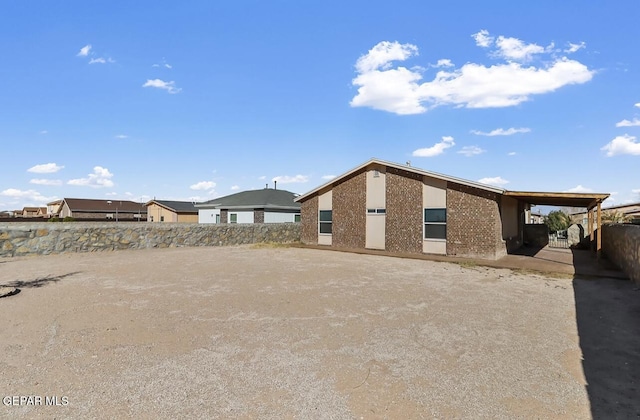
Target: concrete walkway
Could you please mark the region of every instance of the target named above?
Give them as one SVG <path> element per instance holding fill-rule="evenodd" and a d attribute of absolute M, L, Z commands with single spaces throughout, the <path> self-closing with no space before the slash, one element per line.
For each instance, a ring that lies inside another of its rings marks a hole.
<path fill-rule="evenodd" d="M 553 248 L 547 247 L 541 248 L 521 248 L 517 253 L 507 255 L 498 260 L 489 260 L 446 256 L 427 254 L 393 253 L 386 251 L 338 248 L 308 245 L 300 245 L 300 247 L 307 248 L 351 252 L 359 254 L 378 255 L 457 263 L 465 265 L 474 265 L 498 268 L 506 268 L 516 270 L 525 270 L 549 274 L 569 276 L 583 276 L 607 278 L 628 279 L 627 275 L 621 271 L 605 258 L 596 259 L 596 254 L 588 250 Z"/>

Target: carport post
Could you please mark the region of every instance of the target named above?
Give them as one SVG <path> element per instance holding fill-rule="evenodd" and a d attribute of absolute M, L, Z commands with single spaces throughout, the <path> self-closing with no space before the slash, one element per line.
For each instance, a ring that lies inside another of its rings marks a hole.
<path fill-rule="evenodd" d="M 598 201 L 597 206 L 597 246 L 596 244 L 597 258 L 599 259 L 601 255 L 601 229 L 602 225 L 601 214 L 601 203 L 602 202 Z"/>
<path fill-rule="evenodd" d="M 594 226 L 594 219 L 592 209 L 591 207 L 587 212 L 588 216 L 588 220 L 589 240 L 590 238 L 589 244 L 589 248 L 592 252 L 593 249 L 594 233 L 593 224 Z"/>

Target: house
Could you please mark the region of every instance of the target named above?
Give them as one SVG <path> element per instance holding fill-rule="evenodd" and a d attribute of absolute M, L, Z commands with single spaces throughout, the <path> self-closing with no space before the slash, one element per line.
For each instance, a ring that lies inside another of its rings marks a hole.
<path fill-rule="evenodd" d="M 147 212 L 144 204 L 125 200 L 77 199 L 79 198 L 64 198 L 59 206 L 58 217 L 63 218 L 70 217 L 77 220 L 89 220 L 98 221 L 103 220 L 126 221 L 144 221 L 147 217 Z"/>
<path fill-rule="evenodd" d="M 47 211 L 48 217 L 56 217 L 59 215 L 60 207 L 63 202 L 63 200 L 56 200 L 49 203 L 47 203 Z"/>
<path fill-rule="evenodd" d="M 149 201 L 146 205 L 148 218 L 146 219 L 150 222 L 162 222 L 185 223 L 198 223 L 198 210 L 193 202 L 161 200 L 154 200 Z"/>
<path fill-rule="evenodd" d="M 540 211 L 527 210 L 525 214 L 525 217 L 526 223 L 531 224 L 544 224 L 545 216 L 540 213 Z"/>
<path fill-rule="evenodd" d="M 631 203 L 607 207 L 602 209 L 604 219 L 613 222 L 621 222 L 640 223 L 640 202 Z M 586 226 L 588 225 L 588 216 L 586 211 L 579 211 L 573 213 L 570 215 L 572 222 Z"/>
<path fill-rule="evenodd" d="M 26 218 L 44 217 L 43 214 L 47 215 L 46 214 L 46 206 L 45 208 L 39 207 L 24 207 L 21 212 L 21 217 Z"/>
<path fill-rule="evenodd" d="M 610 194 L 591 194 L 508 191 L 500 188 L 377 159 L 373 159 L 296 198 L 301 205 L 302 232 L 301 239 L 303 243 L 345 249 L 376 249 L 396 253 L 423 253 L 491 259 L 497 259 L 521 246 L 524 241 L 525 212 L 533 205 L 577 206 L 600 209 L 600 204 Z"/>
<path fill-rule="evenodd" d="M 262 189 L 245 191 L 194 205 L 198 210 L 198 223 L 291 223 L 300 221 L 300 204 L 294 201 L 297 195 L 289 191 L 266 187 Z"/>

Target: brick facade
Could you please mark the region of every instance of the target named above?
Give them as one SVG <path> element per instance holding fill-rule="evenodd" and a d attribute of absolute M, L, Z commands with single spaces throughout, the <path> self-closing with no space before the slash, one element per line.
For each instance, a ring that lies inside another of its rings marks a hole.
<path fill-rule="evenodd" d="M 423 217 L 422 176 L 414 173 L 393 168 L 387 168 L 386 177 L 386 210 L 385 233 L 385 245 L 387 251 L 396 252 L 422 253 Z"/>
<path fill-rule="evenodd" d="M 332 240 L 332 244 L 337 247 L 356 248 L 365 248 L 366 232 L 366 172 L 362 171 L 349 177 L 333 187 L 332 200 L 333 215 Z"/>
<path fill-rule="evenodd" d="M 254 210 L 254 223 L 264 223 L 264 210 Z"/>
<path fill-rule="evenodd" d="M 318 196 L 316 195 L 301 203 L 301 220 L 302 224 L 301 235 L 301 242 L 305 244 L 311 244 L 316 245 L 318 242 Z"/>
<path fill-rule="evenodd" d="M 496 259 L 506 254 L 506 250 L 502 240 L 502 229 L 499 205 L 500 201 L 500 195 L 495 193 L 467 186 L 456 184 L 449 182 L 447 190 L 447 255 Z"/>
<path fill-rule="evenodd" d="M 228 219 L 228 210 L 220 210 L 220 223 L 227 223 Z"/>

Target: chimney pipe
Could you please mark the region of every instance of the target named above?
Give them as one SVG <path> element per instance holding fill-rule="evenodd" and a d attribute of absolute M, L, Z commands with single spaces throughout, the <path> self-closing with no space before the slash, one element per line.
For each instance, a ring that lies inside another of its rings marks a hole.
<path fill-rule="evenodd" d="M 274 180 L 274 190 L 277 189 L 277 180 Z"/>
<path fill-rule="evenodd" d="M 265 189 L 268 189 L 268 183 L 265 184 Z"/>

